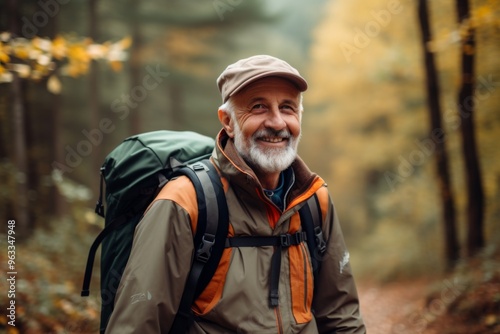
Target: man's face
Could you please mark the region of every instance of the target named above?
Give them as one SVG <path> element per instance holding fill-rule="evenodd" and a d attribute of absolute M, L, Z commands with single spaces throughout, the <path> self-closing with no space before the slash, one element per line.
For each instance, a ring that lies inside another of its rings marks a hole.
<path fill-rule="evenodd" d="M 232 97 L 234 110 L 226 130 L 234 140 L 236 148 L 239 153 L 252 168 L 256 168 L 265 173 L 278 173 L 290 166 L 297 154 L 297 148 L 301 132 L 300 92 L 293 84 L 284 79 L 276 77 L 267 77 L 254 82 Z"/>

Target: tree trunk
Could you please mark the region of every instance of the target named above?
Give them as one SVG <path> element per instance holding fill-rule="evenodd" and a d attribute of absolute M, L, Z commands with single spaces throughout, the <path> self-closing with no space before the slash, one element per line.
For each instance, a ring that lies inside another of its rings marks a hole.
<path fill-rule="evenodd" d="M 99 69 L 97 61 L 92 61 L 90 65 L 89 82 L 89 102 L 91 115 L 90 118 L 91 129 L 99 129 L 100 116 L 99 77 Z M 98 30 L 97 0 L 89 0 L 89 23 L 90 27 L 89 32 L 89 37 L 95 42 L 98 38 Z M 102 162 L 101 154 L 102 150 L 101 146 L 103 138 L 102 137 L 100 142 L 93 146 L 92 150 L 91 171 L 92 175 L 98 175 Z M 92 192 L 96 197 L 99 191 L 97 182 L 92 182 L 90 185 Z"/>
<path fill-rule="evenodd" d="M 437 70 L 433 53 L 429 51 L 427 45 L 431 38 L 431 30 L 429 20 L 427 0 L 419 0 L 418 11 L 418 16 L 422 34 L 422 43 L 426 77 L 427 78 L 426 87 L 430 119 L 431 130 L 429 138 L 432 138 L 435 146 L 436 160 L 436 168 L 441 199 L 442 211 L 442 215 L 444 227 L 445 258 L 447 270 L 452 269 L 459 257 L 459 248 L 457 239 L 456 224 L 456 217 L 454 199 L 449 174 L 449 166 L 446 148 L 446 141 L 444 136 L 440 136 L 440 141 L 434 134 L 444 130 L 442 122 L 442 116 L 440 102 L 440 93 Z"/>
<path fill-rule="evenodd" d="M 142 46 L 142 38 L 139 21 L 139 14 L 138 16 L 140 2 L 137 0 L 130 0 L 130 6 L 129 6 L 132 16 L 130 17 L 132 34 L 133 45 L 131 49 L 130 74 L 131 87 L 138 87 L 142 85 L 141 76 L 141 67 L 140 50 Z M 140 114 L 141 116 L 141 101 L 133 101 L 138 106 L 130 111 L 129 126 L 130 135 L 136 134 L 140 132 L 142 128 Z"/>
<path fill-rule="evenodd" d="M 24 238 L 30 235 L 29 223 L 28 192 L 28 179 L 27 156 L 25 116 L 23 87 L 22 86 L 21 78 L 14 71 L 13 76 L 13 80 L 11 84 L 12 92 L 11 100 L 12 116 L 13 141 L 14 155 L 14 163 L 16 171 L 16 186 L 13 204 L 14 209 L 13 211 L 15 216 L 11 218 L 16 220 L 16 232 Z M 8 5 L 9 28 L 12 34 L 16 35 L 20 35 L 19 16 L 19 3 L 14 0 L 9 0 Z"/>
<path fill-rule="evenodd" d="M 49 152 L 51 160 L 51 164 L 55 161 L 64 161 L 64 149 L 62 142 L 61 133 L 63 129 L 62 120 L 62 99 L 61 94 L 52 94 L 52 99 L 49 114 L 50 130 L 48 134 L 50 137 L 50 147 Z M 57 189 L 56 185 L 52 183 L 50 189 L 50 199 L 51 206 L 50 211 L 54 216 L 59 217 L 66 213 L 67 208 L 64 204 L 64 199 Z M 58 35 L 59 29 L 58 15 L 50 21 L 51 24 L 50 29 L 50 36 L 53 40 Z M 59 76 L 59 72 L 57 68 L 52 75 Z"/>
<path fill-rule="evenodd" d="M 461 117 L 461 129 L 463 155 L 465 163 L 468 205 L 467 210 L 467 256 L 474 256 L 484 245 L 483 227 L 484 211 L 484 194 L 483 189 L 473 120 L 474 112 L 474 65 L 475 43 L 474 30 L 470 25 L 467 30 L 467 34 L 462 41 L 461 68 L 462 73 L 461 86 L 458 98 L 458 106 Z M 469 0 L 457 0 L 458 23 L 462 25 L 466 24 L 470 17 Z"/>
<path fill-rule="evenodd" d="M 14 209 L 13 205 L 14 201 L 11 194 L 15 194 L 13 186 L 13 181 L 11 177 L 12 155 L 12 136 L 10 118 L 10 114 L 2 110 L 8 110 L 9 105 L 9 93 L 4 90 L 0 90 L 0 185 L 3 189 L 4 194 L 0 194 L 0 218 L 3 222 L 14 218 Z"/>
<path fill-rule="evenodd" d="M 54 161 L 64 161 L 64 149 L 62 144 L 61 133 L 63 126 L 62 127 L 61 111 L 62 99 L 60 94 L 54 94 L 52 97 L 52 102 L 50 110 L 51 117 L 50 118 L 51 126 L 52 130 L 50 135 L 51 137 L 51 163 Z M 51 211 L 57 218 L 68 212 L 64 203 L 64 199 L 58 190 L 55 184 L 51 184 L 50 194 L 52 205 Z"/>
<path fill-rule="evenodd" d="M 21 99 L 24 121 L 24 144 L 26 148 L 26 176 L 25 180 L 28 194 L 27 203 L 27 210 L 28 220 L 27 227 L 29 231 L 33 230 L 39 223 L 44 221 L 41 217 L 41 213 L 45 214 L 44 210 L 46 202 L 44 196 L 40 197 L 41 193 L 40 185 L 41 173 L 39 166 L 38 152 L 43 151 L 43 141 L 38 139 L 35 127 L 37 115 L 34 115 L 34 104 L 31 104 L 31 96 L 37 96 L 32 90 L 28 80 L 24 79 L 20 81 L 22 101 Z"/>
<path fill-rule="evenodd" d="M 28 184 L 27 153 L 25 127 L 25 113 L 23 101 L 22 87 L 21 80 L 16 73 L 13 73 L 14 77 L 12 83 L 12 96 L 13 124 L 14 158 L 17 175 L 16 178 L 17 189 L 15 194 L 14 209 L 16 223 L 16 227 L 20 235 L 24 237 L 29 235 L 28 192 Z"/>

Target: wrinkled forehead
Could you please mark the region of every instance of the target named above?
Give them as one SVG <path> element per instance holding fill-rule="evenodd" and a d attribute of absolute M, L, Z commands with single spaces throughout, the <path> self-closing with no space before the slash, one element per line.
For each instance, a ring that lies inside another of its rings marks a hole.
<path fill-rule="evenodd" d="M 234 101 L 244 101 L 257 99 L 282 100 L 290 100 L 296 103 L 299 103 L 301 94 L 300 90 L 291 81 L 278 77 L 267 77 L 255 81 L 242 89 L 242 90 L 232 96 Z"/>

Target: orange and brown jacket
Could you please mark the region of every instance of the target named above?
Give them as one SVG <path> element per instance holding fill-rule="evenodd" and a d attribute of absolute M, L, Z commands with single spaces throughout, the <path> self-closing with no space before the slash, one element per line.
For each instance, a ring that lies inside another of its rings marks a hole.
<path fill-rule="evenodd" d="M 366 332 L 360 313 L 358 298 L 341 229 L 324 181 L 309 170 L 299 157 L 292 165 L 295 179 L 287 194 L 285 211 L 281 211 L 266 197 L 256 176 L 237 153 L 232 141 L 221 130 L 211 159 L 222 175 L 229 211 L 229 236 L 271 236 L 300 231 L 299 209 L 309 197 L 316 193 L 322 207 L 323 231 L 328 246 L 322 260 L 320 272 L 313 275 L 308 246 L 304 243 L 284 249 L 282 256 L 279 289 L 279 307 L 269 307 L 268 300 L 271 259 L 274 251 L 273 247 L 258 247 L 226 248 L 213 278 L 192 307 L 197 317 L 187 333 L 299 333 L 303 334 L 324 333 L 347 333 L 358 334 Z M 136 229 L 132 251 L 116 295 L 115 306 L 105 333 L 118 334 L 137 333 L 144 334 L 169 332 L 182 295 L 194 252 L 193 236 L 198 214 L 194 187 L 185 176 L 168 182 L 149 208 Z"/>

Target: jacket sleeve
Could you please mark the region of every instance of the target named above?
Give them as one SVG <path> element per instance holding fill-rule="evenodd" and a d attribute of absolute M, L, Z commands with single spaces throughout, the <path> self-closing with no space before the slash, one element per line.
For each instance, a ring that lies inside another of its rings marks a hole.
<path fill-rule="evenodd" d="M 323 226 L 323 231 L 327 244 L 327 248 L 321 260 L 321 268 L 315 280 L 316 285 L 314 291 L 313 308 L 319 332 L 320 333 L 340 333 L 361 334 L 366 332 L 363 320 L 361 316 L 359 302 L 356 288 L 349 261 L 349 254 L 345 244 L 340 225 L 332 202 L 328 195 L 328 209 Z"/>
<path fill-rule="evenodd" d="M 168 333 L 174 319 L 184 288 L 194 250 L 189 214 L 181 206 L 170 200 L 157 200 L 146 213 L 141 221 L 136 227 L 131 254 L 117 291 L 114 308 L 106 330 L 106 334 L 119 334 L 138 333 L 142 334 L 157 333 Z"/>

